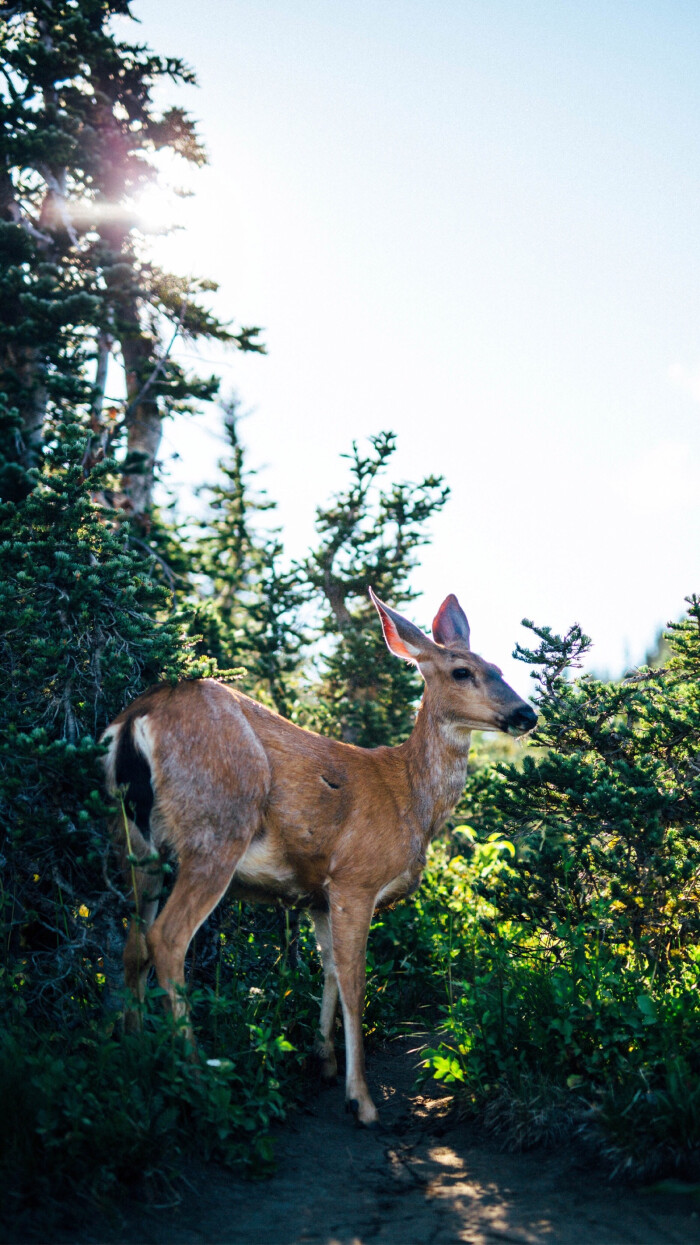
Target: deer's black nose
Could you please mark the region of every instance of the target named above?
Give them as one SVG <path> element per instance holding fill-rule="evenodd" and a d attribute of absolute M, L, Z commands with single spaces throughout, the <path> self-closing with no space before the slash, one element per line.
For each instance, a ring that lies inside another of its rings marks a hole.
<path fill-rule="evenodd" d="M 516 734 L 523 734 L 533 729 L 537 721 L 537 713 L 528 705 L 524 704 L 512 712 L 508 720 L 507 728 L 509 733 Z"/>

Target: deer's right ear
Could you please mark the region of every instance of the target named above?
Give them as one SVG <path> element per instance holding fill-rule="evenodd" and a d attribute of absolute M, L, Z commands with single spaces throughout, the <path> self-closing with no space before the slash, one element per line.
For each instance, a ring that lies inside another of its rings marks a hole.
<path fill-rule="evenodd" d="M 431 642 L 420 629 L 378 599 L 370 586 L 369 594 L 380 616 L 384 637 L 389 650 L 398 657 L 416 664 L 420 654 L 425 654 Z"/>
<path fill-rule="evenodd" d="M 432 630 L 434 641 L 443 646 L 458 641 L 464 642 L 468 648 L 470 644 L 470 630 L 468 620 L 455 595 L 451 593 L 442 603 L 433 621 Z"/>

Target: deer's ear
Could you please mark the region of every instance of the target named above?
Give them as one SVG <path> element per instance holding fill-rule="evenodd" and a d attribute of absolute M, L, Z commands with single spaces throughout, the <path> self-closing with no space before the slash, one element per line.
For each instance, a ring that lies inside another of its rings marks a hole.
<path fill-rule="evenodd" d="M 444 646 L 458 640 L 469 647 L 470 637 L 470 630 L 468 620 L 455 595 L 451 593 L 442 603 L 433 621 L 432 628 L 433 637 L 436 643 Z"/>
<path fill-rule="evenodd" d="M 384 636 L 387 646 L 394 655 L 417 665 L 420 654 L 425 654 L 431 643 L 428 637 L 413 624 L 379 600 L 370 587 L 369 594 L 380 616 Z"/>

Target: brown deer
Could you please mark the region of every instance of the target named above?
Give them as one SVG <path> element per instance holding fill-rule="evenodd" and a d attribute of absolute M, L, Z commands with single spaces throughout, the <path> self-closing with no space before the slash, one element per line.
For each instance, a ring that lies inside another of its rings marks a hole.
<path fill-rule="evenodd" d="M 362 1125 L 373 1126 L 379 1118 L 366 1084 L 361 1024 L 365 984 L 366 943 L 373 911 L 414 891 L 420 883 L 428 845 L 458 801 L 465 782 L 471 730 L 501 730 L 517 736 L 534 728 L 537 714 L 504 682 L 500 670 L 470 651 L 468 622 L 454 594 L 446 598 L 432 623 L 433 640 L 371 593 L 390 652 L 418 667 L 426 686 L 411 736 L 399 746 L 367 749 L 327 738 L 300 728 L 236 690 L 210 679 L 152 688 L 121 713 L 108 729 L 107 778 L 111 793 L 126 792 L 123 834 L 134 866 L 137 918 L 131 923 L 124 954 L 126 986 L 140 1002 L 151 965 L 191 1037 L 183 994 L 185 956 L 192 937 L 230 886 L 247 898 L 306 904 L 311 912 L 323 963 L 324 983 L 319 1030 L 315 1046 L 323 1078 L 332 1079 L 337 1071 L 332 1037 L 338 998 L 343 1011 L 346 1057 L 346 1101 Z M 175 853 L 179 864 L 177 882 L 156 919 L 161 880 L 158 863 L 164 847 Z M 127 1011 L 126 1022 L 132 1028 L 138 1013 Z"/>

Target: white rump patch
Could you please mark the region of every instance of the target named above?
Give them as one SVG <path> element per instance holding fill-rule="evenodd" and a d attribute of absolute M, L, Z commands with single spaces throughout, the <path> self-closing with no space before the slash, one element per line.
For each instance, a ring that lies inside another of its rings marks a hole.
<path fill-rule="evenodd" d="M 153 736 L 148 717 L 149 716 L 145 715 L 134 719 L 132 723 L 132 738 L 135 746 L 151 765 L 153 753 Z"/>

